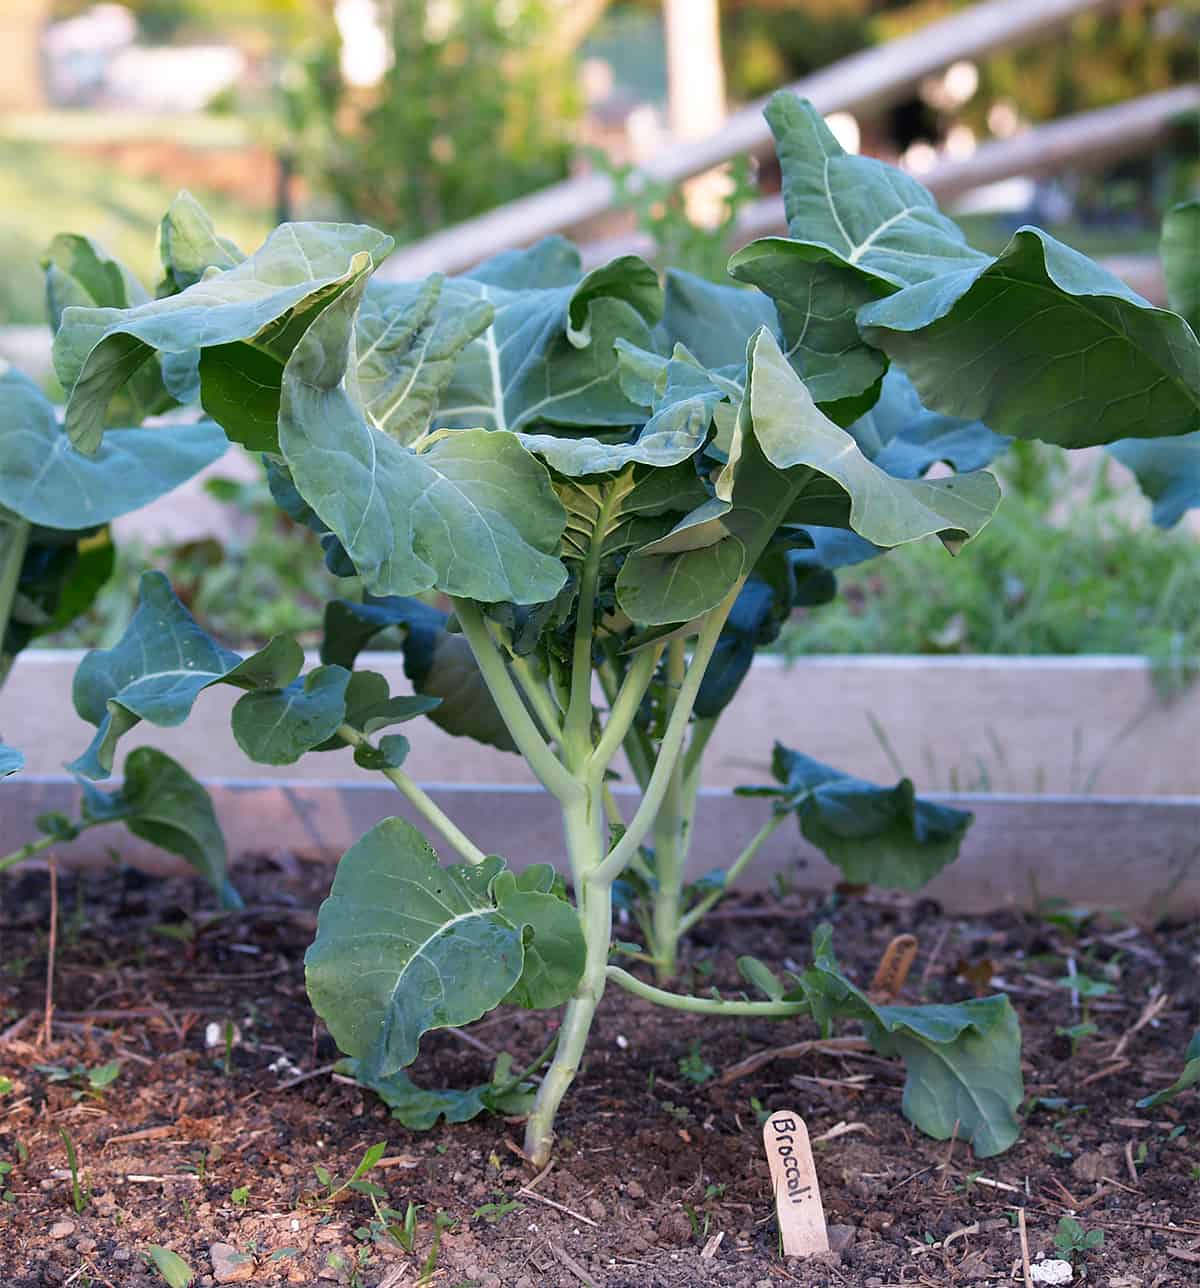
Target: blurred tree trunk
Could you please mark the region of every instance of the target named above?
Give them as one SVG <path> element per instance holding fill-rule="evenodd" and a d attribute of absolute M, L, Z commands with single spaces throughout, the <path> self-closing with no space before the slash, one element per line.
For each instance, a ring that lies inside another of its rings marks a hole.
<path fill-rule="evenodd" d="M 666 37 L 669 127 L 673 138 L 682 141 L 705 137 L 718 131 L 726 117 L 725 79 L 722 57 L 718 0 L 663 0 Z M 728 185 L 723 171 L 715 170 L 689 181 L 685 189 L 688 212 L 694 221 L 709 226 L 719 222 Z"/>
<path fill-rule="evenodd" d="M 51 18 L 52 0 L 0 0 L 0 110 L 17 111 L 37 110 L 46 106 L 45 90 L 42 69 L 41 38 L 43 29 Z"/>

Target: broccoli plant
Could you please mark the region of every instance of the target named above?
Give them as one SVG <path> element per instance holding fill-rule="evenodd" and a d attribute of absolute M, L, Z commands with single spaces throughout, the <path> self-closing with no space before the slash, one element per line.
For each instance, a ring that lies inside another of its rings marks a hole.
<path fill-rule="evenodd" d="M 196 398 L 195 361 L 186 356 L 140 364 L 105 409 L 106 432 L 102 446 L 90 457 L 73 450 L 55 409 L 33 381 L 6 363 L 0 363 L 0 686 L 18 653 L 36 637 L 59 630 L 87 611 L 114 568 L 110 523 L 173 490 L 224 453 L 229 442 L 211 419 L 164 424 L 149 434 L 140 427 L 148 417 L 171 410 Z M 39 820 L 42 836 L 0 859 L 0 871 L 93 825 L 122 820 L 138 835 L 184 856 L 232 903 L 237 896 L 224 877 L 225 847 L 207 792 L 183 768 L 161 753 L 143 749 L 130 755 L 123 793 L 112 796 L 90 789 L 76 821 L 57 814 Z M 85 236 L 64 235 L 54 238 L 44 260 L 49 321 L 57 336 L 66 310 L 84 308 L 97 317 L 150 303 L 151 296 L 130 271 Z M 198 275 L 188 255 L 208 226 L 207 217 L 189 197 L 175 203 L 159 229 L 165 270 L 160 295 L 181 289 Z M 15 748 L 0 748 L 0 777 L 16 772 L 24 762 Z M 169 801 L 168 819 L 159 819 L 159 809 Z"/>
<path fill-rule="evenodd" d="M 693 996 L 671 989 L 680 936 L 713 906 L 772 830 L 788 817 L 853 880 L 916 887 L 954 857 L 968 818 L 916 798 L 910 783 L 878 788 L 779 745 L 761 829 L 722 877 L 688 886 L 685 867 L 706 745 L 756 652 L 796 606 L 832 594 L 834 568 L 933 535 L 953 554 L 983 528 L 1000 499 L 986 463 L 1014 437 L 1074 446 L 1192 432 L 1200 419 L 1200 343 L 1182 318 L 1152 307 L 1096 265 L 1035 229 L 1021 229 L 997 258 L 974 250 L 916 181 L 876 161 L 844 154 L 812 107 L 784 94 L 768 108 L 782 163 L 790 236 L 754 242 L 730 261 L 736 284 L 721 287 L 624 257 L 584 274 L 577 251 L 559 238 L 494 258 L 463 277 L 400 283 L 376 272 L 392 242 L 369 226 L 285 224 L 244 261 L 213 236 L 190 247 L 207 267 L 185 290 L 122 310 L 67 309 L 55 346 L 70 438 L 83 454 L 104 450 L 106 409 L 150 361 L 196 374 L 201 404 L 231 440 L 263 454 L 281 508 L 320 533 L 331 569 L 362 578 L 364 597 L 328 605 L 320 665 L 305 673 L 301 650 L 284 638 L 245 658 L 209 640 L 158 573 L 144 576 L 140 605 L 122 642 L 82 664 L 74 699 L 97 733 L 73 768 L 89 781 L 109 775 L 120 738 L 139 721 L 178 725 L 207 687 L 239 686 L 232 731 L 247 755 L 270 765 L 341 747 L 391 783 L 457 861 L 443 864 L 421 832 L 399 817 L 380 822 L 342 857 L 306 960 L 309 997 L 354 1069 L 415 1125 L 529 1102 L 526 1154 L 545 1163 L 559 1106 L 580 1068 L 596 1009 L 608 985 L 696 1014 L 860 1021 L 877 1048 L 908 1064 L 904 1112 L 933 1136 L 966 1138 L 985 1156 L 1012 1143 L 1021 1088 L 1018 1021 L 1003 995 L 938 1007 L 879 1006 L 845 976 L 822 927 L 808 969 L 784 979 L 746 958 L 744 994 Z M 388 729 L 418 716 L 523 756 L 562 816 L 564 864 L 510 868 L 483 837 L 469 837 L 408 774 L 409 739 Z M 425 1032 L 471 1022 L 502 1003 L 563 1010 L 553 1050 L 514 1079 L 507 1065 L 472 1092 L 426 1094 L 407 1077 Z M 362 648 L 381 630 L 400 630 L 415 696 L 392 696 L 382 675 L 355 667 Z M 635 900 L 646 944 L 613 944 L 616 897 Z M 610 788 L 615 772 L 633 775 L 641 800 L 627 817 Z M 629 950 L 658 969 L 655 984 L 612 961 Z"/>

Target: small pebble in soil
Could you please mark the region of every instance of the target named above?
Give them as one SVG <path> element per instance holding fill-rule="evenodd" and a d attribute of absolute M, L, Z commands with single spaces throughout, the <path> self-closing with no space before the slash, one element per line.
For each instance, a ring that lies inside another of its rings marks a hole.
<path fill-rule="evenodd" d="M 59 1240 L 67 1238 L 76 1231 L 76 1224 L 69 1220 L 62 1220 L 52 1225 L 49 1231 L 49 1238 Z"/>
<path fill-rule="evenodd" d="M 1030 1277 L 1032 1282 L 1036 1284 L 1056 1285 L 1071 1284 L 1073 1277 L 1073 1270 L 1070 1262 L 1060 1259 L 1047 1259 L 1033 1264 L 1030 1269 Z"/>
<path fill-rule="evenodd" d="M 229 1284 L 249 1281 L 255 1276 L 255 1264 L 253 1258 L 240 1252 L 233 1246 L 221 1243 L 215 1243 L 210 1246 L 209 1253 L 212 1264 L 215 1282 L 219 1284 Z"/>

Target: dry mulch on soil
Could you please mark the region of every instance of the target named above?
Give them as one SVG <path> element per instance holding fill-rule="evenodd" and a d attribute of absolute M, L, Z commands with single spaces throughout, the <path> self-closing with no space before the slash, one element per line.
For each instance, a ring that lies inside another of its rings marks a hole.
<path fill-rule="evenodd" d="M 1024 1025 L 1027 1100 L 1022 1140 L 1005 1156 L 977 1162 L 964 1145 L 927 1140 L 900 1116 L 901 1068 L 861 1052 L 778 1060 L 732 1083 L 721 1074 L 752 1053 L 814 1035 L 809 1023 L 713 1022 L 652 1007 L 614 988 L 605 997 L 584 1072 L 559 1119 L 560 1141 L 553 1167 L 537 1181 L 516 1152 L 521 1125 L 493 1118 L 419 1134 L 403 1129 L 373 1096 L 327 1072 L 337 1053 L 313 1018 L 304 994 L 302 960 L 332 870 L 292 859 L 249 863 L 238 872 L 248 912 L 214 920 L 205 892 L 188 881 L 153 882 L 131 871 L 63 877 L 52 1041 L 39 1046 L 47 949 L 48 880 L 37 870 L 7 880 L 0 912 L 0 1070 L 13 1084 L 0 1098 L 0 1159 L 14 1166 L 0 1181 L 0 1285 L 11 1288 L 66 1284 L 150 1288 L 163 1282 L 144 1260 L 148 1244 L 174 1249 L 207 1285 L 220 1282 L 413 1286 L 430 1254 L 439 1215 L 446 1224 L 430 1283 L 450 1288 L 679 1288 L 684 1285 L 981 1285 L 1021 1281 L 1015 1207 L 1025 1207 L 1032 1256 L 1056 1255 L 1051 1239 L 1064 1213 L 1105 1234 L 1104 1247 L 1077 1259 L 1090 1282 L 1117 1288 L 1200 1284 L 1200 1092 L 1187 1092 L 1172 1105 L 1140 1112 L 1133 1102 L 1177 1077 L 1187 1039 L 1200 1020 L 1200 927 L 1147 932 L 1110 921 L 999 916 L 950 920 L 932 902 L 878 897 L 830 902 L 813 897 L 730 901 L 688 944 L 683 988 L 739 987 L 735 956 L 750 951 L 776 967 L 804 965 L 813 926 L 829 918 L 844 968 L 864 983 L 892 935 L 911 930 L 922 944 L 905 1000 L 957 1000 L 992 987 L 1007 987 Z M 817 1164 L 836 1251 L 816 1263 L 780 1260 L 756 1113 L 781 1106 L 803 1112 L 817 1144 Z M 483 1082 L 500 1048 L 528 1061 L 545 1045 L 554 1016 L 506 1010 L 456 1034 L 430 1035 L 414 1073 L 427 1086 Z M 388 1146 L 373 1176 L 396 1209 L 419 1204 L 413 1255 L 382 1236 L 365 1195 L 322 1205 L 314 1165 L 344 1177 L 376 1141 Z M 1058 980 L 1072 956 L 1079 971 L 1116 986 L 1088 1008 L 1099 1032 L 1072 1045 L 1059 1031 L 1084 1019 Z M 120 1069 L 106 1087 L 89 1087 L 86 1072 L 57 1082 L 44 1068 L 103 1070 L 115 1060 Z M 63 1134 L 78 1151 L 81 1211 L 75 1210 Z M 1155 1018 L 1124 1039 L 1159 992 L 1167 996 Z"/>

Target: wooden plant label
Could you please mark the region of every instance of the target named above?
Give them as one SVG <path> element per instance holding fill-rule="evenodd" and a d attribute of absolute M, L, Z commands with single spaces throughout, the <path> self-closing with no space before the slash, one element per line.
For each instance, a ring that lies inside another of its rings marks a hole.
<path fill-rule="evenodd" d="M 763 1135 L 769 1166 L 784 1254 L 788 1256 L 806 1256 L 829 1251 L 826 1223 L 807 1126 L 799 1115 L 791 1111 L 775 1111 L 764 1124 Z"/>
<path fill-rule="evenodd" d="M 902 934 L 893 938 L 886 948 L 873 979 L 870 990 L 871 997 L 885 1003 L 895 999 L 902 991 L 918 951 L 918 940 L 912 934 Z"/>

